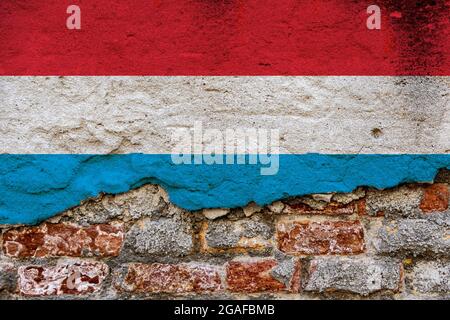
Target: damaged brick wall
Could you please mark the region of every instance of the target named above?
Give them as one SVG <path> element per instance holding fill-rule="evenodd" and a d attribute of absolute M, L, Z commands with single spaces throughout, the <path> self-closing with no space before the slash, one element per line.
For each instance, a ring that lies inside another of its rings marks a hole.
<path fill-rule="evenodd" d="M 409 184 L 386 190 L 360 188 L 349 194 L 313 195 L 282 200 L 265 207 L 252 204 L 244 208 L 230 209 L 217 209 L 189 212 L 176 207 L 169 202 L 164 190 L 152 184 L 126 193 L 114 196 L 107 195 L 91 200 L 37 226 L 3 226 L 1 238 L 0 277 L 0 297 L 8 299 L 59 298 L 107 299 L 174 298 L 240 298 L 245 297 L 307 299 L 325 298 L 376 299 L 450 298 L 450 242 L 449 171 L 441 171 L 433 184 Z"/>

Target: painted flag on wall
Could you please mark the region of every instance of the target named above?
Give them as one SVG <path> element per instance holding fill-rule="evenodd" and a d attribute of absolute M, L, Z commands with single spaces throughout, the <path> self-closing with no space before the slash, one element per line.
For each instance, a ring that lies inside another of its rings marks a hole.
<path fill-rule="evenodd" d="M 188 210 L 242 206 L 253 201 L 262 205 L 287 197 L 314 193 L 349 192 L 360 186 L 385 188 L 408 182 L 431 182 L 439 169 L 450 168 L 450 24 L 448 17 L 450 2 L 443 0 L 418 2 L 381 0 L 375 5 L 364 1 L 187 0 L 81 1 L 3 0 L 0 7 L 0 224 L 37 223 L 102 193 L 122 193 L 147 183 L 161 184 L 168 192 L 172 202 Z"/>

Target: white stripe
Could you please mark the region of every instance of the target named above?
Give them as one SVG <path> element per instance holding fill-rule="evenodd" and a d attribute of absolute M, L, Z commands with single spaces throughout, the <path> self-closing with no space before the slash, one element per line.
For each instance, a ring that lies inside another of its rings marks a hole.
<path fill-rule="evenodd" d="M 206 129 L 249 128 L 279 129 L 281 137 L 281 152 L 288 153 L 427 153 L 450 153 L 450 77 L 216 77 L 4 77 L 0 78 L 0 152 L 24 154 L 47 153 L 170 153 L 174 143 L 171 139 L 173 128 L 182 127 L 192 128 L 195 121 L 201 121 Z"/>

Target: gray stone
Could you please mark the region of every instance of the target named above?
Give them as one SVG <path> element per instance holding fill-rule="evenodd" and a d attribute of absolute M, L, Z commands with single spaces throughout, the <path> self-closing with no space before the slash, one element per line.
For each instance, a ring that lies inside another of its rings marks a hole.
<path fill-rule="evenodd" d="M 427 254 L 434 254 L 444 256 L 450 256 L 450 239 L 449 235 L 450 225 L 450 214 L 437 214 L 421 219 L 405 219 L 385 221 L 381 227 L 377 230 L 375 238 L 373 240 L 373 245 L 378 253 L 387 254 L 398 254 L 396 253 L 409 254 L 415 256 Z"/>
<path fill-rule="evenodd" d="M 310 274 L 305 289 L 307 291 L 314 291 L 318 292 L 335 291 L 355 293 L 362 295 L 368 295 L 372 293 L 384 290 L 398 291 L 401 279 L 401 266 L 400 262 L 394 260 L 365 257 L 325 257 L 314 259 L 311 263 L 309 272 Z"/>
<path fill-rule="evenodd" d="M 147 254 L 161 256 L 169 255 L 174 256 L 184 256 L 190 253 L 193 249 L 193 245 L 192 232 L 190 224 L 180 218 L 178 219 L 173 218 L 171 219 L 162 218 L 154 221 L 147 219 L 140 221 L 131 228 L 126 237 L 127 239 L 127 244 L 131 247 L 133 251 L 139 254 Z"/>
<path fill-rule="evenodd" d="M 278 263 L 271 271 L 271 275 L 276 279 L 283 283 L 287 287 L 289 287 L 295 272 L 296 271 L 297 261 L 295 258 L 289 257 L 286 256 L 284 259 L 278 261 Z"/>
<path fill-rule="evenodd" d="M 376 216 L 378 212 L 383 212 L 386 217 L 395 216 L 410 217 L 420 215 L 421 211 L 418 209 L 422 198 L 423 192 L 420 188 L 414 187 L 403 186 L 398 188 L 380 191 L 372 191 L 368 192 L 366 200 L 366 209 L 368 215 Z"/>
<path fill-rule="evenodd" d="M 228 220 L 224 221 L 216 221 L 209 223 L 206 235 L 206 240 L 209 247 L 216 248 L 232 248 L 238 245 L 239 240 L 244 237 L 247 238 L 253 238 L 258 237 L 267 240 L 272 236 L 272 231 L 269 225 L 262 221 L 257 221 L 249 219 L 245 219 L 237 221 L 232 221 Z"/>
<path fill-rule="evenodd" d="M 450 263 L 442 261 L 426 261 L 424 262 L 420 262 L 414 267 L 413 272 L 413 277 L 412 286 L 415 291 L 422 293 L 442 293 L 448 295 L 450 298 Z"/>

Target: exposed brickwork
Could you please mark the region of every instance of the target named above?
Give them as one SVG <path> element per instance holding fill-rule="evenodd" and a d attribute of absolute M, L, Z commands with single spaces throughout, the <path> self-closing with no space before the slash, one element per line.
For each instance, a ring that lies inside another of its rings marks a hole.
<path fill-rule="evenodd" d="M 161 189 L 154 186 L 145 186 L 129 193 L 90 200 L 55 219 L 37 226 L 2 226 L 0 261 L 0 299 L 70 297 L 76 296 L 83 299 L 106 298 L 121 299 L 144 298 L 277 298 L 300 299 L 334 298 L 450 299 L 449 271 L 450 245 L 450 212 L 445 201 L 449 184 L 443 182 L 432 185 L 406 185 L 388 190 L 360 189 L 351 194 L 320 194 L 282 200 L 262 208 L 252 204 L 244 208 L 221 210 L 220 214 L 214 211 L 188 212 L 170 204 Z"/>
<path fill-rule="evenodd" d="M 19 279 L 18 284 L 20 294 L 28 296 L 44 296 L 68 294 L 75 295 L 87 294 L 95 292 L 101 289 L 101 286 L 109 272 L 109 268 L 106 264 L 97 262 L 74 262 L 74 263 L 55 265 L 57 266 L 25 266 L 19 267 L 18 272 Z"/>
<path fill-rule="evenodd" d="M 447 184 L 435 184 L 428 186 L 425 190 L 424 195 L 420 205 L 421 210 L 426 213 L 438 211 L 444 211 L 448 209 L 449 205 L 449 200 L 450 196 L 449 192 L 449 188 Z"/>
<path fill-rule="evenodd" d="M 108 224 L 94 225 L 85 228 L 70 224 L 57 224 L 45 223 L 36 227 L 25 227 L 6 231 L 3 236 L 3 250 L 7 256 L 23 258 L 28 257 L 67 256 L 77 257 L 84 256 L 117 256 L 121 248 L 124 237 L 122 227 Z"/>
<path fill-rule="evenodd" d="M 144 264 L 134 263 L 129 265 L 126 275 L 122 283 L 121 289 L 134 292 L 145 293 L 187 293 L 192 292 L 201 293 L 221 290 L 221 280 L 216 267 L 212 266 L 195 264 L 196 265 L 182 264 L 175 265 L 154 263 L 155 264 Z"/>
<path fill-rule="evenodd" d="M 280 222 L 277 226 L 277 232 L 278 246 L 281 251 L 291 254 L 317 255 L 330 254 L 355 254 L 362 253 L 365 247 L 364 238 L 364 232 L 360 221 L 329 221 L 321 222 L 299 221 L 289 221 L 287 222 Z"/>

